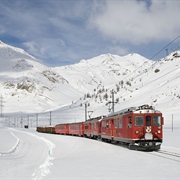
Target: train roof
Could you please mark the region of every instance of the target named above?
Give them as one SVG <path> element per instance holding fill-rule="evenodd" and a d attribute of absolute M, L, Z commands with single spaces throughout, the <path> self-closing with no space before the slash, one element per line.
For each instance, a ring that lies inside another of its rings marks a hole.
<path fill-rule="evenodd" d="M 88 121 L 95 121 L 99 120 L 99 121 L 107 116 L 99 116 L 97 117 L 88 119 L 87 121 L 86 119 L 86 123 Z"/>
<path fill-rule="evenodd" d="M 108 117 L 112 117 L 120 115 L 123 115 L 131 113 L 140 113 L 141 110 L 141 113 L 145 113 L 149 112 L 150 113 L 156 113 L 154 112 L 159 113 L 161 112 L 157 110 L 155 110 L 155 107 L 147 105 L 147 104 L 143 105 L 134 107 L 127 108 L 120 111 L 118 111 L 114 113 L 108 115 Z"/>

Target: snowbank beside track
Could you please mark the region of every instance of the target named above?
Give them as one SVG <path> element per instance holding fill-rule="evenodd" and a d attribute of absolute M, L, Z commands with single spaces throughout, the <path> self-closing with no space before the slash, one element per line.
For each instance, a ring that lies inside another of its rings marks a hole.
<path fill-rule="evenodd" d="M 13 153 L 16 149 L 18 146 L 20 141 L 18 137 L 14 135 L 14 133 L 8 129 L 6 128 L 1 128 L 0 133 L 1 140 L 0 143 L 0 155 L 4 155 Z"/>

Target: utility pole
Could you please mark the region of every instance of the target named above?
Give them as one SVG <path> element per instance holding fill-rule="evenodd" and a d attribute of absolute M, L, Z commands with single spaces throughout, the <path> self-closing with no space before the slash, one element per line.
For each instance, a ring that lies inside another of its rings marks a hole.
<path fill-rule="evenodd" d="M 114 114 L 114 106 L 116 102 L 114 102 L 114 91 L 112 89 L 112 111 Z"/>
<path fill-rule="evenodd" d="M 173 122 L 173 113 L 172 116 L 172 133 L 173 131 L 173 127 L 174 129 L 173 125 L 174 127 Z"/>
<path fill-rule="evenodd" d="M 27 126 L 29 129 L 29 115 L 27 115 Z"/>
<path fill-rule="evenodd" d="M 111 109 L 113 114 L 114 112 L 114 106 L 117 102 L 114 101 L 114 90 L 111 91 L 112 95 L 112 101 L 109 101 L 108 104 L 112 103 L 110 104 L 112 104 L 112 108 Z"/>
<path fill-rule="evenodd" d="M 38 127 L 38 114 L 36 114 L 36 127 Z"/>
<path fill-rule="evenodd" d="M 49 113 L 50 117 L 50 121 L 49 124 L 51 127 L 51 111 Z"/>
<path fill-rule="evenodd" d="M 85 121 L 87 121 L 87 101 L 85 104 Z"/>
<path fill-rule="evenodd" d="M 1 94 L 0 100 L 0 104 L 1 112 L 0 116 L 3 117 L 3 105 L 4 107 L 3 103 L 3 101 L 4 103 L 3 98 Z"/>
<path fill-rule="evenodd" d="M 21 115 L 20 123 L 21 125 L 21 129 L 23 126 L 23 117 Z"/>

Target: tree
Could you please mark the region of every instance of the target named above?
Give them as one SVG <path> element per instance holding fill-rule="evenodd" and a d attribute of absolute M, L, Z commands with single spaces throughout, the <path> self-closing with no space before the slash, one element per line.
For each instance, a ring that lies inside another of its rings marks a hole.
<path fill-rule="evenodd" d="M 116 84 L 116 89 L 118 93 L 120 89 L 119 85 Z"/>
<path fill-rule="evenodd" d="M 122 79 L 119 83 L 119 86 L 120 84 L 122 88 L 123 87 L 124 81 Z"/>
<path fill-rule="evenodd" d="M 91 95 L 88 93 L 86 97 L 89 98 L 91 98 Z"/>
<path fill-rule="evenodd" d="M 105 95 L 104 94 L 103 99 L 105 99 L 107 102 L 108 98 L 108 94 L 106 92 Z"/>
<path fill-rule="evenodd" d="M 116 102 L 118 103 L 119 102 L 119 98 L 116 98 Z"/>
<path fill-rule="evenodd" d="M 156 68 L 155 73 L 157 73 L 161 70 L 157 69 Z"/>
<path fill-rule="evenodd" d="M 130 86 L 131 86 L 131 83 L 128 81 L 125 83 Z"/>

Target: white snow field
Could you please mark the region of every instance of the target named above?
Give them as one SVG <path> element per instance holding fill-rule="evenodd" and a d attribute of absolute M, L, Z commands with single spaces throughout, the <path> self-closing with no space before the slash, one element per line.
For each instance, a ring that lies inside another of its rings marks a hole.
<path fill-rule="evenodd" d="M 180 51 L 173 52 L 161 60 L 154 62 L 134 53 L 126 56 L 119 56 L 110 54 L 106 54 L 87 60 L 82 60 L 77 64 L 60 67 L 48 67 L 21 49 L 10 46 L 0 41 L 0 98 L 1 116 L 4 115 L 5 119 L 0 118 L 0 180 L 44 180 L 58 180 L 89 180 L 138 179 L 146 180 L 156 179 L 167 180 L 180 179 L 180 123 L 179 119 L 180 115 Z M 85 121 L 85 105 L 89 104 L 86 112 L 93 112 L 92 117 L 108 114 L 111 107 L 109 106 L 112 99 L 112 91 L 114 92 L 115 108 L 115 112 L 125 108 L 147 104 L 154 106 L 163 113 L 164 119 L 164 140 L 160 152 L 151 152 L 133 151 L 119 145 L 115 145 L 80 137 L 37 133 L 34 126 L 54 125 L 58 123 L 63 123 Z M 23 129 L 24 125 L 29 125 L 30 129 Z M 174 128 L 172 133 L 171 125 L 173 121 Z"/>
<path fill-rule="evenodd" d="M 0 180 L 11 179 L 24 179 L 22 180 L 30 179 L 35 180 L 46 179 L 50 180 L 54 179 L 65 180 L 81 179 L 86 180 L 99 180 L 128 179 L 171 179 L 180 179 L 180 157 L 163 154 L 156 152 L 133 151 L 119 145 L 110 144 L 95 140 L 80 137 L 50 134 L 38 133 L 33 129 L 13 128 L 5 127 L 1 121 L 0 126 L 0 137 L 1 141 L 0 146 Z M 175 155 L 180 155 L 180 139 L 178 138 L 180 135 L 180 130 L 176 129 L 172 131 L 171 129 L 164 129 L 164 141 L 161 149 L 165 151 L 178 153 Z"/>

